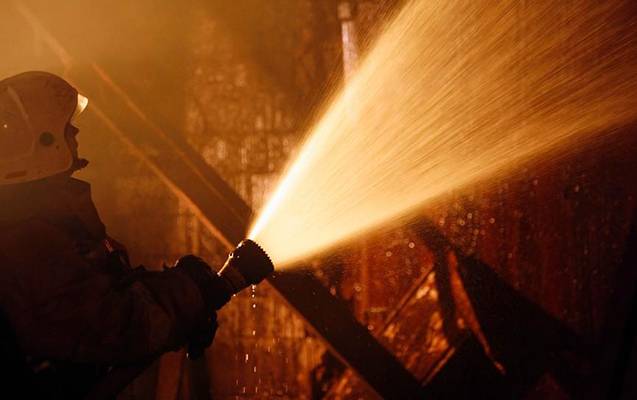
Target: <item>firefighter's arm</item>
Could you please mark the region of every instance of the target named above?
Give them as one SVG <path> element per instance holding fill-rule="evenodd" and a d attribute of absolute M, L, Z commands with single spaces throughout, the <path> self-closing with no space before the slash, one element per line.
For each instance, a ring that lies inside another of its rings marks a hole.
<path fill-rule="evenodd" d="M 131 278 L 118 278 L 91 265 L 73 251 L 73 243 L 56 229 L 44 224 L 29 230 L 29 237 L 12 236 L 10 240 L 30 244 L 30 251 L 21 255 L 19 259 L 7 259 L 4 273 L 11 275 L 10 284 L 2 288 L 2 305 L 16 332 L 24 352 L 35 357 L 84 362 L 112 364 L 138 361 L 184 345 L 192 335 L 214 316 L 214 310 L 228 301 L 232 293 L 222 279 L 210 271 L 203 270 L 204 265 L 174 268 L 161 272 L 138 272 Z"/>

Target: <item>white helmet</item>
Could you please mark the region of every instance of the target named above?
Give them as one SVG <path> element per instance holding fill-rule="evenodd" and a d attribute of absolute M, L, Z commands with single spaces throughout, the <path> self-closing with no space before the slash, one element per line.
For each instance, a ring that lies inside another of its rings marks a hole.
<path fill-rule="evenodd" d="M 74 163 L 74 156 L 65 136 L 66 126 L 86 108 L 89 100 L 79 94 L 76 89 L 60 77 L 49 73 L 32 71 L 20 74 L 0 81 L 0 185 L 28 182 L 59 174 L 71 169 Z"/>

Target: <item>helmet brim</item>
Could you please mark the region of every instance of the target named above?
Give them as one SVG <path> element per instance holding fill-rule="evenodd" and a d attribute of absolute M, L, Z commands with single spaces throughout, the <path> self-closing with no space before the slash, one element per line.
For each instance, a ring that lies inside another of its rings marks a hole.
<path fill-rule="evenodd" d="M 70 122 L 74 122 L 77 117 L 84 112 L 87 107 L 89 102 L 88 98 L 78 93 L 77 98 L 77 104 L 76 108 L 71 117 Z"/>

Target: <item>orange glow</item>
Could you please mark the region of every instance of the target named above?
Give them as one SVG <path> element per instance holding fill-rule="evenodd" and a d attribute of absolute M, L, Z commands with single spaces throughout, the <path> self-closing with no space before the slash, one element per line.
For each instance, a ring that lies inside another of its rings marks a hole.
<path fill-rule="evenodd" d="M 637 114 L 637 85 L 634 38 L 618 31 L 612 19 L 620 17 L 614 4 L 584 2 L 566 25 L 554 3 L 534 3 L 523 17 L 516 13 L 510 2 L 478 6 L 472 2 L 414 1 L 407 5 L 380 38 L 357 72 L 311 132 L 308 140 L 253 226 L 249 237 L 261 244 L 279 267 L 284 267 L 378 226 L 392 223 L 453 191 L 479 183 L 485 185 L 530 161 L 551 160 L 573 151 L 595 135 L 636 120 Z"/>

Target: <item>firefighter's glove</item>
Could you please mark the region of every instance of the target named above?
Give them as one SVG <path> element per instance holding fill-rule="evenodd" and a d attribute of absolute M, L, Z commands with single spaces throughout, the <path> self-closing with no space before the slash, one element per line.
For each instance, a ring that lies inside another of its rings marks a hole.
<path fill-rule="evenodd" d="M 220 308 L 228 302 L 234 293 L 227 283 L 216 274 L 207 263 L 200 258 L 192 255 L 188 255 L 178 260 L 175 266 L 175 270 L 185 274 L 193 280 L 198 286 L 209 313 L 212 313 Z"/>

